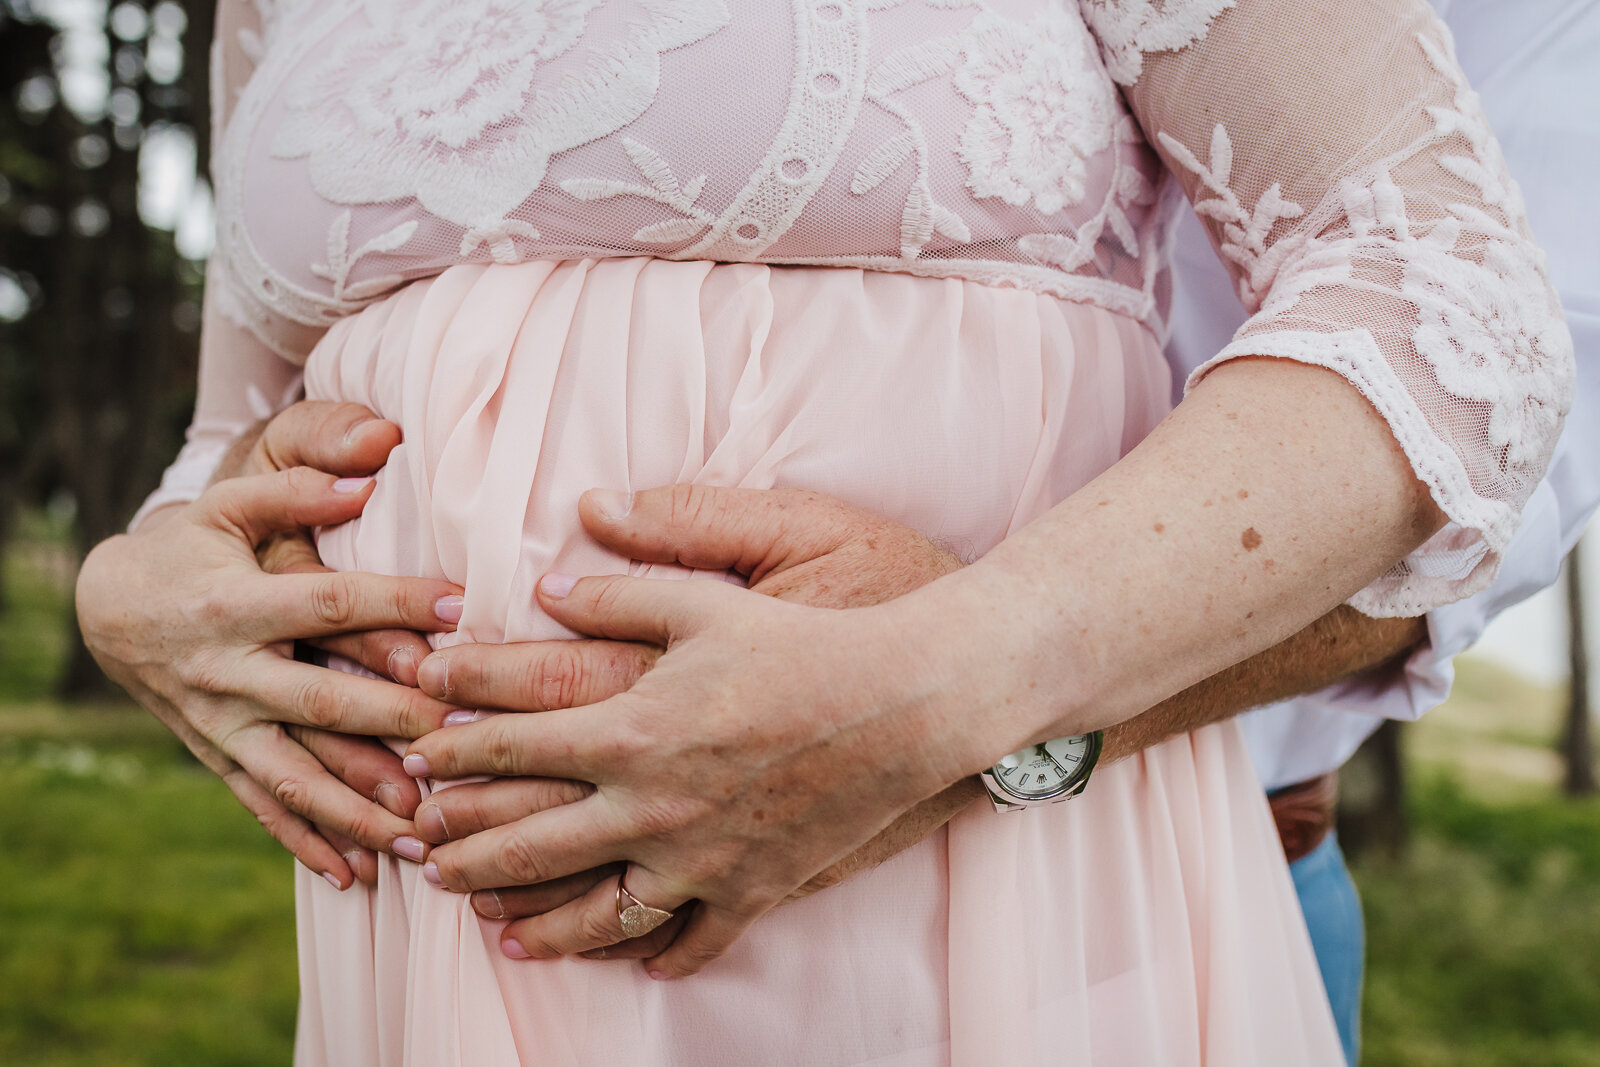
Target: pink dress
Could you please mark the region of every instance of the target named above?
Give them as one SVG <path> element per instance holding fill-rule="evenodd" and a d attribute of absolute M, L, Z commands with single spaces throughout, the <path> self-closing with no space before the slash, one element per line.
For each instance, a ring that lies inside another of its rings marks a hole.
<path fill-rule="evenodd" d="M 586 575 L 630 569 L 580 533 L 574 502 L 589 487 L 634 489 L 677 482 L 816 489 L 913 526 L 965 555 L 979 555 L 1109 467 L 1163 416 L 1172 387 L 1159 348 L 1165 294 L 1163 164 L 1198 205 L 1255 316 L 1220 358 L 1275 354 L 1337 369 L 1370 397 L 1453 523 L 1356 600 L 1371 612 L 1415 612 L 1484 584 L 1549 453 L 1570 386 L 1570 349 L 1496 146 L 1424 3 L 1333 16 L 1308 3 L 1291 18 L 1265 0 L 1086 0 L 1080 10 L 1049 0 L 801 0 L 734 6 L 721 0 L 420 0 L 328 3 L 225 0 L 217 93 L 234 107 L 217 139 L 218 225 L 196 427 L 158 502 L 192 493 L 236 429 L 296 393 L 364 403 L 405 430 L 362 519 L 321 536 L 332 566 L 452 578 L 467 588 L 459 641 L 568 636 L 533 606 L 532 583 L 549 568 Z M 387 860 L 376 889 L 341 892 L 297 869 L 302 1006 L 296 1061 L 304 1065 L 1073 1063 L 1240 1067 L 1340 1063 L 1339 1046 L 1274 830 L 1235 728 L 1224 723 L 1099 770 L 1082 798 L 1019 816 L 974 809 L 875 870 L 769 914 L 703 976 L 658 984 L 631 961 L 509 961 L 465 899 L 424 885 L 414 864 Z M 1369 93 L 1365 110 L 1338 107 L 1353 92 Z"/>

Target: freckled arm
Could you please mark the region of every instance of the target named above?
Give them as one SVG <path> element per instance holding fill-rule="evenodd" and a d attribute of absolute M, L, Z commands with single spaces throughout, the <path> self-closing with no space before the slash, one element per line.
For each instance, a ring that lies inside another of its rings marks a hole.
<path fill-rule="evenodd" d="M 1140 445 L 1112 468 L 973 566 L 926 588 L 947 604 L 924 618 L 965 620 L 970 658 L 963 668 L 988 676 L 1007 697 L 979 714 L 985 751 L 1005 752 L 1038 740 L 1122 724 L 1112 735 L 1112 757 L 1258 703 L 1313 688 L 1388 657 L 1417 640 L 1418 620 L 1367 623 L 1339 605 L 1413 551 L 1446 522 L 1381 417 L 1349 383 L 1324 369 L 1281 360 L 1250 359 L 1219 367 Z"/>

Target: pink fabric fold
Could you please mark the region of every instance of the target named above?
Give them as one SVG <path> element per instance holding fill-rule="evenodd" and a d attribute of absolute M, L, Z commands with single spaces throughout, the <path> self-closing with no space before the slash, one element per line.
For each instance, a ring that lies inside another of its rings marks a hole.
<path fill-rule="evenodd" d="M 532 585 L 546 571 L 700 577 L 680 568 L 640 567 L 600 549 L 577 525 L 576 498 L 591 486 L 630 490 L 676 482 L 816 489 L 913 526 L 965 555 L 979 555 L 1111 464 L 1166 413 L 1170 381 L 1154 338 L 1129 318 L 1034 293 L 883 273 L 636 259 L 455 267 L 335 325 L 306 366 L 309 397 L 363 402 L 405 431 L 361 520 L 322 533 L 322 554 L 334 567 L 449 577 L 467 589 L 459 641 L 514 641 L 571 636 L 536 609 Z M 465 899 L 425 885 L 415 865 L 387 859 L 377 889 L 339 892 L 302 870 L 297 874 L 303 1007 L 296 1062 L 306 1065 L 682 1064 L 925 1065 L 1027 1062 L 1240 1067 L 1339 1063 L 1338 1044 L 1272 824 L 1235 729 L 1224 724 L 1099 770 L 1083 798 L 1018 816 L 976 809 L 870 873 L 764 916 L 726 957 L 692 980 L 659 983 L 630 961 L 513 961 L 498 953 L 498 924 L 478 919 Z"/>

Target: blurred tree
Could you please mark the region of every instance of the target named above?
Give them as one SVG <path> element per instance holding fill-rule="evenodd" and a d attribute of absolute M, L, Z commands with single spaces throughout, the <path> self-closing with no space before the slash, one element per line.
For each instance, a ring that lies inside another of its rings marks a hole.
<path fill-rule="evenodd" d="M 1591 734 L 1591 711 L 1588 682 L 1588 651 L 1584 623 L 1584 604 L 1580 541 L 1566 560 L 1566 596 L 1569 626 L 1570 694 L 1561 747 L 1565 771 L 1563 785 L 1565 792 L 1572 796 L 1592 795 L 1598 791 L 1594 762 L 1595 756 Z"/>
<path fill-rule="evenodd" d="M 1340 794 L 1337 824 L 1341 847 L 1353 858 L 1374 854 L 1396 860 L 1405 854 L 1410 838 L 1407 783 L 1403 745 L 1404 723 L 1387 718 L 1347 762 L 1340 772 Z"/>
<path fill-rule="evenodd" d="M 0 118 L 0 176 L 6 195 L 0 208 L 0 260 L 27 305 L 0 341 L 0 381 L 6 386 L 0 417 L 0 538 L 20 501 L 64 500 L 75 510 L 74 547 L 80 554 L 123 526 L 173 454 L 193 395 L 201 268 L 179 255 L 172 230 L 153 227 L 141 215 L 141 162 L 148 164 L 150 146 L 176 134 L 191 137 L 203 172 L 208 145 L 205 58 L 211 35 L 212 7 L 197 1 L 188 11 L 172 0 L 123 0 L 96 15 L 91 8 L 24 0 L 0 0 L 0 86 L 7 92 Z M 103 691 L 107 683 L 77 640 L 60 686 L 65 695 L 81 697 Z"/>

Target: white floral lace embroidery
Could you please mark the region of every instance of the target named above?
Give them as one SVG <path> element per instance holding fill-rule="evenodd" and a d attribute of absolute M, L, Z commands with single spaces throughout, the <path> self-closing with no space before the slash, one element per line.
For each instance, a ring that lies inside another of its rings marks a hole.
<path fill-rule="evenodd" d="M 1093 45 L 1081 20 L 1070 17 L 1063 9 L 1050 7 L 1024 23 L 987 12 L 975 18 L 961 38 L 963 60 L 954 72 L 954 87 L 976 107 L 961 136 L 957 153 L 970 172 L 968 184 L 977 198 L 996 197 L 1016 206 L 1031 202 L 1044 214 L 1054 214 L 1084 200 L 1088 158 L 1106 148 L 1118 119 L 1112 87 L 1093 70 Z"/>
<path fill-rule="evenodd" d="M 1282 11 L 1266 0 L 1080 0 L 1078 8 L 1053 0 L 804 0 L 738 6 L 711 0 L 228 0 L 258 5 L 262 31 L 241 50 L 260 59 L 262 76 L 245 89 L 217 154 L 222 306 L 277 352 L 298 361 L 327 325 L 410 280 L 461 262 L 544 256 L 635 255 L 873 268 L 1026 287 L 1138 317 L 1161 336 L 1168 207 L 1151 142 L 1159 146 L 1212 231 L 1253 319 L 1220 357 L 1278 355 L 1335 368 L 1373 401 L 1455 525 L 1362 602 L 1389 611 L 1422 608 L 1482 584 L 1544 462 L 1571 383 L 1565 333 L 1498 148 L 1440 30 L 1419 0 L 1370 0 L 1335 11 L 1304 3 Z M 244 198 L 246 154 L 290 190 L 314 189 L 276 213 Z M 1334 102 L 1367 91 L 1378 110 L 1322 106 L 1324 82 Z M 1345 60 L 1383 80 L 1383 91 L 1359 86 Z"/>
<path fill-rule="evenodd" d="M 1132 85 L 1142 72 L 1144 56 L 1148 53 L 1179 50 L 1203 38 L 1210 24 L 1221 12 L 1234 6 L 1237 0 L 1079 0 L 1084 20 L 1098 38 L 1106 68 L 1114 80 L 1121 85 Z"/>
<path fill-rule="evenodd" d="M 513 237 L 538 238 L 535 228 L 505 218 L 541 184 L 551 155 L 614 132 L 645 111 L 657 94 L 661 53 L 699 40 L 725 25 L 730 16 L 722 0 L 643 3 L 625 39 L 609 41 L 582 73 L 536 91 L 533 78 L 542 65 L 572 50 L 598 0 L 430 0 L 402 18 L 391 5 L 373 2 L 362 8 L 368 24 L 343 35 L 337 48 L 286 100 L 289 111 L 271 147 L 280 158 L 308 157 L 310 179 L 319 194 L 338 204 L 368 203 L 414 197 L 429 213 L 467 228 L 462 254 L 487 244 L 497 261 L 516 259 Z"/>
<path fill-rule="evenodd" d="M 1208 162 L 1204 164 L 1183 144 L 1163 131 L 1157 139 L 1179 164 L 1197 176 L 1202 184 L 1192 196 L 1193 208 L 1201 217 L 1214 220 L 1221 225 L 1220 253 L 1239 268 L 1238 293 L 1246 309 L 1256 311 L 1277 275 L 1277 269 L 1283 260 L 1298 250 L 1306 235 L 1288 235 L 1268 249 L 1268 239 L 1278 221 L 1303 216 L 1304 208 L 1283 198 L 1280 184 L 1274 183 L 1263 192 L 1252 209 L 1246 209 L 1231 186 L 1233 147 L 1225 128 L 1220 122 L 1213 129 Z"/>

